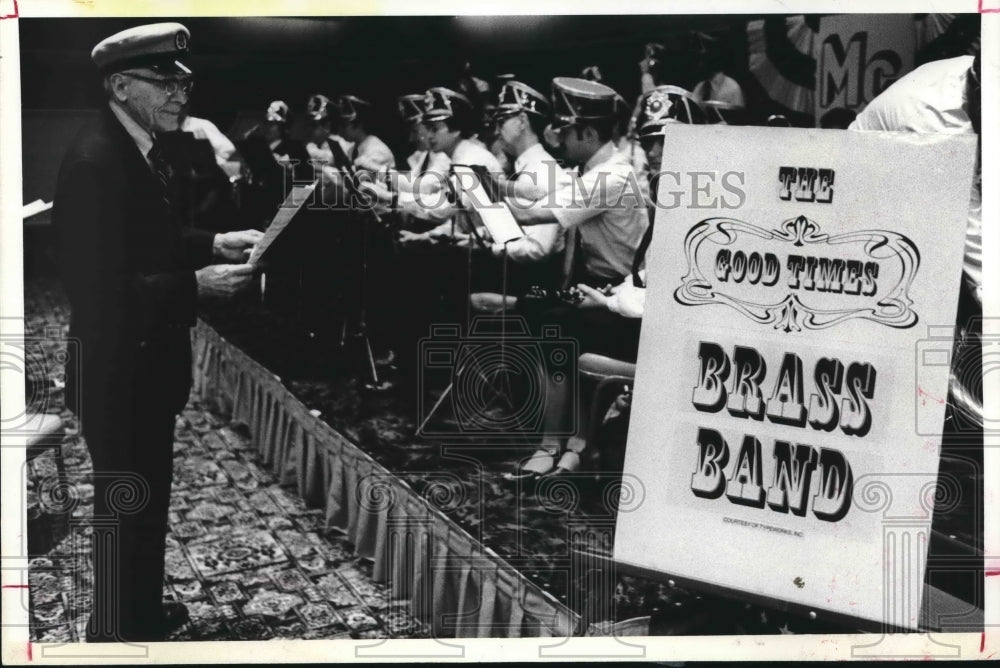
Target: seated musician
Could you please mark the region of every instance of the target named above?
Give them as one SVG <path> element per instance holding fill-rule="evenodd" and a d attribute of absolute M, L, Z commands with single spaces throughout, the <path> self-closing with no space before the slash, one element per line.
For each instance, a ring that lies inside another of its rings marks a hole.
<path fill-rule="evenodd" d="M 410 173 L 415 177 L 423 173 L 430 171 L 443 174 L 447 172 L 450 165 L 450 158 L 442 152 L 430 150 L 430 132 L 427 126 L 423 123 L 424 115 L 425 94 L 409 94 L 398 97 L 397 105 L 401 120 L 406 124 L 408 131 L 408 143 L 413 152 L 407 156 L 406 162 Z M 409 179 L 410 184 L 415 179 Z M 404 187 L 401 181 L 400 188 Z"/>
<path fill-rule="evenodd" d="M 423 122 L 425 94 L 409 94 L 398 97 L 397 104 L 400 117 L 408 129 L 408 143 L 413 152 L 405 159 L 409 170 L 398 174 L 394 184 L 400 192 L 413 192 L 417 190 L 428 193 L 440 190 L 442 175 L 447 175 L 450 167 L 450 158 L 443 152 L 430 150 L 429 131 Z M 429 221 L 417 215 L 402 214 L 402 228 L 418 232 L 423 232 L 437 226 L 438 221 Z"/>
<path fill-rule="evenodd" d="M 310 156 L 304 145 L 291 137 L 289 126 L 289 108 L 287 104 L 279 99 L 271 103 L 267 109 L 265 123 L 263 130 L 264 137 L 275 160 L 278 164 L 293 172 L 297 180 L 307 180 L 312 174 L 312 170 L 309 164 Z"/>
<path fill-rule="evenodd" d="M 563 157 L 571 164 L 580 166 L 582 174 L 569 185 L 560 189 L 529 207 L 511 206 L 512 213 L 522 225 L 557 223 L 574 236 L 574 281 L 596 287 L 619 282 L 629 273 L 635 251 L 648 224 L 648 218 L 637 179 L 628 157 L 617 150 L 611 138 L 617 105 L 615 90 L 598 83 L 574 78 L 558 77 L 553 80 L 553 107 L 555 115 L 553 129 L 557 132 Z"/>
<path fill-rule="evenodd" d="M 311 160 L 325 164 L 332 164 L 334 160 L 333 150 L 331 142 L 337 142 L 344 153 L 349 154 L 353 149 L 353 145 L 332 132 L 330 115 L 332 111 L 332 103 L 324 94 L 314 94 L 307 102 L 307 113 L 312 122 L 310 126 L 310 136 L 306 146 Z"/>
<path fill-rule="evenodd" d="M 443 87 L 436 87 L 428 90 L 425 96 L 422 122 L 428 132 L 428 143 L 431 151 L 444 153 L 452 164 L 481 166 L 489 173 L 500 173 L 502 169 L 496 158 L 479 142 L 471 139 L 478 125 L 472 105 L 464 95 Z M 404 244 L 433 241 L 449 238 L 460 243 L 470 243 L 470 223 L 461 206 L 447 195 L 446 174 L 441 174 L 436 188 L 422 188 L 417 192 L 400 191 L 394 194 L 379 184 L 373 184 L 370 190 L 382 203 L 389 203 L 402 212 L 440 223 L 437 227 L 425 233 L 415 233 L 403 229 L 399 238 Z"/>
<path fill-rule="evenodd" d="M 339 136 L 354 146 L 348 154 L 355 170 L 363 170 L 380 175 L 395 167 L 395 158 L 389 147 L 378 137 L 370 132 L 369 123 L 370 103 L 352 95 L 343 95 L 336 99 L 335 111 L 336 131 Z"/>
<path fill-rule="evenodd" d="M 264 123 L 264 137 L 276 163 L 282 165 L 293 165 L 297 170 L 303 166 L 308 167 L 309 159 L 309 153 L 303 143 L 293 139 L 289 130 L 289 114 L 288 105 L 280 100 L 274 100 L 267 109 L 267 116 Z"/>
<path fill-rule="evenodd" d="M 500 148 L 514 161 L 514 178 L 497 177 L 500 192 L 506 194 L 515 206 L 523 206 L 544 197 L 554 190 L 568 186 L 571 178 L 539 140 L 549 119 L 551 107 L 544 95 L 522 83 L 515 81 L 506 81 L 501 89 L 493 118 L 493 123 Z M 565 244 L 564 231 L 556 221 L 524 228 L 525 236 L 503 245 L 494 242 L 491 249 L 496 257 L 506 252 L 508 258 L 519 265 L 512 274 L 515 279 L 510 286 L 510 292 L 521 295 L 534 284 L 555 285 L 561 281 L 563 254 Z"/>
<path fill-rule="evenodd" d="M 653 227 L 651 221 L 638 246 L 632 265 L 631 275 L 619 283 L 601 290 L 582 282 L 577 285 L 578 301 L 570 308 L 563 307 L 560 320 L 562 335 L 577 339 L 580 352 L 591 352 L 634 363 L 638 354 L 639 334 L 645 301 L 645 254 L 651 240 Z M 673 123 L 705 124 L 708 118 L 691 94 L 676 86 L 659 86 L 642 96 L 637 123 L 638 139 L 648 160 L 651 174 L 658 175 L 662 168 L 666 128 Z M 509 479 L 534 478 L 544 475 L 558 475 L 575 470 L 580 466 L 586 445 L 579 434 L 584 422 L 578 419 L 577 434 L 565 442 L 554 436 L 545 435 L 538 450 Z M 546 434 L 567 433 L 567 420 L 573 415 L 568 384 L 559 385 L 549 382 L 546 394 L 545 428 Z M 656 179 L 654 175 L 648 191 L 655 197 Z"/>

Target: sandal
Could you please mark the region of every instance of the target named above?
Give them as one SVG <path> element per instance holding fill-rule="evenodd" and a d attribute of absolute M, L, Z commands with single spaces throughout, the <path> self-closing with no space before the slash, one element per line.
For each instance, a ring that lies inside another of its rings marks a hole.
<path fill-rule="evenodd" d="M 543 475 L 546 477 L 555 477 L 575 472 L 579 469 L 581 461 L 579 454 L 573 451 L 565 451 L 555 468 Z"/>
<path fill-rule="evenodd" d="M 555 464 L 555 456 L 559 450 L 554 449 L 541 449 L 537 450 L 526 460 L 520 463 L 515 472 L 509 472 L 504 474 L 504 478 L 509 481 L 513 481 L 538 478 L 550 472 L 553 468 Z"/>

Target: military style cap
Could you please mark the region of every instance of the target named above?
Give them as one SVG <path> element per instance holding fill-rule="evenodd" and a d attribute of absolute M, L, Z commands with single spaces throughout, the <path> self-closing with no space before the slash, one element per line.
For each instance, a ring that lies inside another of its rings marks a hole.
<path fill-rule="evenodd" d="M 425 94 L 409 94 L 401 96 L 397 99 L 397 107 L 402 120 L 407 123 L 416 123 L 422 120 L 424 112 L 424 106 Z"/>
<path fill-rule="evenodd" d="M 438 121 L 450 118 L 471 119 L 473 110 L 469 99 L 460 93 L 444 87 L 435 87 L 428 90 L 425 95 L 423 120 L 428 121 Z"/>
<path fill-rule="evenodd" d="M 553 128 L 557 129 L 584 121 L 609 119 L 614 118 L 617 106 L 616 99 L 617 93 L 610 87 L 596 82 L 578 78 L 557 77 L 552 80 L 552 104 L 554 119 Z"/>
<path fill-rule="evenodd" d="M 676 86 L 665 85 L 657 87 L 645 94 L 640 101 L 640 108 L 636 123 L 637 135 L 641 138 L 664 134 L 664 128 L 672 123 L 707 124 L 708 120 L 704 111 L 695 98 L 686 90 Z"/>
<path fill-rule="evenodd" d="M 266 120 L 270 122 L 288 123 L 289 107 L 284 101 L 276 100 L 271 103 L 267 110 Z"/>
<path fill-rule="evenodd" d="M 313 120 L 318 121 L 322 120 L 328 117 L 330 112 L 331 102 L 325 95 L 319 94 L 314 94 L 308 99 L 306 109 L 308 114 Z"/>
<path fill-rule="evenodd" d="M 128 29 L 117 33 L 104 39 L 95 46 L 91 53 L 92 60 L 103 73 L 107 74 L 133 68 L 146 67 L 168 75 L 190 75 L 192 71 L 179 60 L 188 53 L 190 34 L 187 28 L 180 23 L 170 22 L 143 25 Z"/>
<path fill-rule="evenodd" d="M 344 121 L 353 121 L 357 119 L 359 115 L 364 116 L 367 110 L 371 109 L 371 103 L 352 95 L 340 95 L 336 101 L 336 113 L 339 118 Z"/>
<path fill-rule="evenodd" d="M 493 117 L 494 121 L 522 112 L 530 113 L 542 117 L 548 117 L 551 111 L 549 102 L 542 93 L 518 81 L 506 81 L 499 92 L 498 100 Z"/>

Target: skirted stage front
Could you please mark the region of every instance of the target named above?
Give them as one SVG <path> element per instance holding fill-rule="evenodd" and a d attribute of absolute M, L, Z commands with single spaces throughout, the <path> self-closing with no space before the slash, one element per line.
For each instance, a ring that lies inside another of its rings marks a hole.
<path fill-rule="evenodd" d="M 554 598 L 473 537 L 438 509 L 449 493 L 445 485 L 428 485 L 419 493 L 314 414 L 283 385 L 280 379 L 200 321 L 194 332 L 195 393 L 203 402 L 245 426 L 264 463 L 270 466 L 283 484 L 294 485 L 307 505 L 324 509 L 326 528 L 343 531 L 360 556 L 372 559 L 374 580 L 388 584 L 391 598 L 410 601 L 412 615 L 431 626 L 436 637 L 565 637 L 581 632 L 581 617 Z"/>

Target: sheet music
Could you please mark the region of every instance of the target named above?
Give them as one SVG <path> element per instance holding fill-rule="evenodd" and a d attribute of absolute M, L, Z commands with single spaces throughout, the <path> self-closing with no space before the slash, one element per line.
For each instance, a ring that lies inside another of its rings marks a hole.
<path fill-rule="evenodd" d="M 463 204 L 475 210 L 494 242 L 502 244 L 524 237 L 524 232 L 513 216 L 505 202 L 492 203 L 474 169 L 464 165 L 453 165 L 452 170 L 458 181 L 455 188 L 464 195 Z"/>
<path fill-rule="evenodd" d="M 51 209 L 53 205 L 53 202 L 44 202 L 41 198 L 23 206 L 22 211 L 22 219 L 30 217 Z"/>
<path fill-rule="evenodd" d="M 255 246 L 248 260 L 249 265 L 257 265 L 270 246 L 287 226 L 302 207 L 304 203 L 310 200 L 318 180 L 308 185 L 297 185 L 293 187 L 273 218 L 260 242 Z"/>

